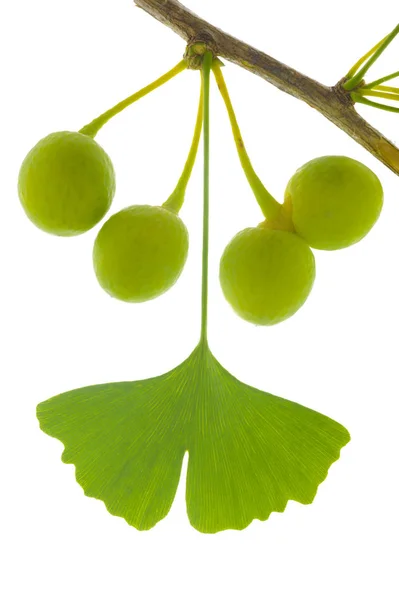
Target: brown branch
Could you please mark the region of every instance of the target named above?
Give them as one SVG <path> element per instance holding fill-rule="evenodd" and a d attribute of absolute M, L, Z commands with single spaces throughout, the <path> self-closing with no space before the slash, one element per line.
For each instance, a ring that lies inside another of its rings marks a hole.
<path fill-rule="evenodd" d="M 357 113 L 348 92 L 343 89 L 339 82 L 335 87 L 328 87 L 298 72 L 273 58 L 226 33 L 200 18 L 176 0 L 134 0 L 136 5 L 164 24 L 169 27 L 189 43 L 199 41 L 206 42 L 215 54 L 240 66 L 263 78 L 281 90 L 305 102 L 314 108 L 365 148 L 395 173 L 399 175 L 399 149 Z"/>

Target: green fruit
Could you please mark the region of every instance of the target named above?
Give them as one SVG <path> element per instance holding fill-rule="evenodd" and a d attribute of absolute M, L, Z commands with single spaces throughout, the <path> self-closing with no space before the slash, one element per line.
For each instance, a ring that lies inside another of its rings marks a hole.
<path fill-rule="evenodd" d="M 109 209 L 115 192 L 115 178 L 112 163 L 108 155 L 91 137 L 75 132 L 62 131 L 53 133 L 42 139 L 33 147 L 24 160 L 19 173 L 18 190 L 22 205 L 29 219 L 39 228 L 49 233 L 62 236 L 70 236 L 80 234 L 90 229 L 100 221 Z"/>
<path fill-rule="evenodd" d="M 115 214 L 103 225 L 95 241 L 93 253 L 94 268 L 98 281 L 105 291 L 115 298 L 129 302 L 142 302 L 156 297 L 164 293 L 175 283 L 182 271 L 187 257 L 188 247 L 188 233 L 183 221 L 174 213 L 160 206 L 138 205 L 129 207 Z"/>
<path fill-rule="evenodd" d="M 353 159 L 343 156 L 323 156 L 310 161 L 297 170 L 288 183 L 285 194 L 285 201 L 291 209 L 293 223 L 296 231 L 311 247 L 326 250 L 334 250 L 344 248 L 361 240 L 370 230 L 378 219 L 383 203 L 383 190 L 379 179 L 368 167 Z"/>
<path fill-rule="evenodd" d="M 227 246 L 222 256 L 220 264 L 220 283 L 226 299 L 240 317 L 257 325 L 273 325 L 290 317 L 303 305 L 311 290 L 315 276 L 315 261 L 311 249 L 298 235 L 289 232 L 258 227 L 248 228 L 238 233 Z"/>

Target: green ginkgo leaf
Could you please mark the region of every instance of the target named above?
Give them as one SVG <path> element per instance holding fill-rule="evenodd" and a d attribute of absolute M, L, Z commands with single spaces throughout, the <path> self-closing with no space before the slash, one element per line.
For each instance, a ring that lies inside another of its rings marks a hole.
<path fill-rule="evenodd" d="M 201 532 L 211 533 L 226 529 L 243 529 L 254 519 L 266 520 L 273 511 L 283 512 L 289 498 L 305 504 L 311 503 L 331 464 L 339 458 L 340 449 L 351 439 L 346 429 L 326 416 L 297 404 L 258 390 L 237 380 L 214 358 L 206 344 L 201 343 L 183 363 L 168 373 L 146 380 L 90 386 L 65 393 L 39 404 L 37 414 L 43 431 L 64 443 L 65 449 L 62 458 L 64 462 L 76 464 L 76 479 L 87 495 L 103 500 L 110 513 L 122 517 L 131 525 L 141 530 L 149 529 L 166 516 L 172 504 L 178 484 L 185 451 L 189 453 L 186 494 L 188 515 L 192 525 Z"/>

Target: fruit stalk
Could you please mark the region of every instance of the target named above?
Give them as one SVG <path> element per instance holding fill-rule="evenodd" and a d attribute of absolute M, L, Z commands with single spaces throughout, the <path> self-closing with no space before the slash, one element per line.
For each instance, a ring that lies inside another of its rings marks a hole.
<path fill-rule="evenodd" d="M 212 68 L 216 81 L 226 107 L 230 121 L 234 139 L 241 164 L 249 184 L 262 211 L 267 220 L 273 221 L 280 216 L 282 205 L 275 200 L 265 187 L 256 173 L 253 167 L 245 147 L 240 130 L 227 88 L 219 63 L 214 61 Z"/>
<path fill-rule="evenodd" d="M 135 102 L 161 86 L 167 82 L 187 68 L 187 64 L 185 60 L 181 60 L 176 66 L 148 85 L 120 102 L 110 109 L 103 113 L 78 131 L 93 138 L 102 127 L 106 123 L 114 116 Z"/>
<path fill-rule="evenodd" d="M 174 190 L 167 200 L 162 206 L 178 214 L 183 204 L 187 187 L 195 162 L 198 151 L 199 144 L 201 136 L 203 121 L 203 96 L 204 92 L 203 87 L 203 79 L 201 76 L 201 86 L 199 103 L 197 115 L 192 142 L 184 168 L 177 184 Z"/>

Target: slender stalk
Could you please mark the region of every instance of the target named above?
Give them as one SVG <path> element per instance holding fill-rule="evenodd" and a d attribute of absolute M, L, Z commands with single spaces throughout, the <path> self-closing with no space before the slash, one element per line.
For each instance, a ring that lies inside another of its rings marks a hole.
<path fill-rule="evenodd" d="M 372 90 L 366 89 L 367 90 L 359 89 L 361 90 L 357 90 L 357 93 L 363 96 L 372 96 L 376 97 L 383 98 L 395 101 L 399 101 L 399 94 L 397 93 L 393 93 L 376 90 Z"/>
<path fill-rule="evenodd" d="M 355 75 L 358 70 L 369 57 L 373 55 L 376 50 L 380 47 L 385 40 L 386 40 L 387 36 L 386 36 L 372 48 L 354 64 L 348 72 L 346 76 L 346 78 L 350 79 L 351 78 Z"/>
<path fill-rule="evenodd" d="M 79 133 L 94 137 L 103 125 L 108 122 L 111 118 L 138 100 L 145 96 L 165 83 L 187 68 L 187 64 L 185 60 L 182 60 L 174 67 L 169 71 L 151 83 L 132 95 L 131 95 L 108 110 L 80 129 Z"/>
<path fill-rule="evenodd" d="M 366 73 L 393 40 L 399 32 L 399 23 L 386 38 L 360 70 L 358 71 L 356 75 L 347 81 L 343 85 L 344 89 L 349 90 L 353 90 L 361 81 Z"/>
<path fill-rule="evenodd" d="M 350 94 L 355 103 L 356 102 L 360 103 L 377 108 L 390 112 L 392 112 L 399 113 L 399 107 L 394 107 L 387 105 L 382 104 L 369 100 L 363 96 L 354 92 Z"/>
<path fill-rule="evenodd" d="M 203 122 L 204 150 L 203 181 L 203 239 L 202 262 L 202 290 L 201 313 L 201 332 L 200 343 L 207 344 L 208 299 L 208 265 L 209 243 L 209 178 L 210 144 L 209 134 L 210 126 L 210 73 L 213 57 L 211 52 L 207 51 L 204 56 L 202 68 L 202 76 L 204 89 Z"/>
<path fill-rule="evenodd" d="M 382 85 L 378 85 L 373 87 L 374 90 L 378 90 L 395 93 L 399 93 L 399 87 L 389 86 Z M 361 89 L 360 91 L 362 91 Z"/>
<path fill-rule="evenodd" d="M 187 187 L 195 162 L 197 154 L 202 131 L 203 121 L 203 98 L 204 92 L 203 87 L 203 79 L 201 76 L 201 86 L 199 103 L 194 132 L 190 149 L 183 171 L 174 190 L 167 200 L 163 205 L 166 208 L 176 213 L 179 212 L 183 204 Z"/>
<path fill-rule="evenodd" d="M 395 72 L 381 78 L 377 79 L 370 83 L 363 86 L 362 85 L 362 89 L 374 88 L 380 84 L 385 82 L 396 78 L 399 77 L 399 71 Z"/>
<path fill-rule="evenodd" d="M 225 104 L 228 113 L 235 142 L 240 161 L 248 182 L 263 213 L 266 218 L 272 221 L 280 217 L 282 205 L 275 200 L 273 196 L 269 193 L 256 173 L 253 167 L 245 147 L 237 120 L 220 66 L 217 61 L 214 61 L 212 68 L 217 84 Z"/>

